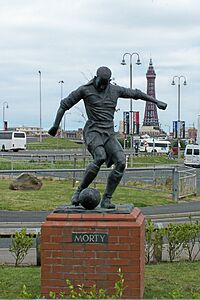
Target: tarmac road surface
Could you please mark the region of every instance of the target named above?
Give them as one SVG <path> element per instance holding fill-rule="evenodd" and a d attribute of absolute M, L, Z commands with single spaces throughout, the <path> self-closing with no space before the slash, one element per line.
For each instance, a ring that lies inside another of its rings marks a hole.
<path fill-rule="evenodd" d="M 14 258 L 9 250 L 10 240 L 9 235 L 26 226 L 28 232 L 32 232 L 36 233 L 40 231 L 41 223 L 45 221 L 46 217 L 51 211 L 9 211 L 1 210 L 0 213 L 0 264 L 3 263 L 14 265 Z M 189 216 L 191 215 L 193 220 L 200 220 L 200 199 L 199 201 L 189 202 L 185 202 L 174 204 L 144 207 L 141 209 L 146 218 L 151 218 L 158 226 L 162 226 L 170 222 L 184 222 L 189 220 Z M 28 251 L 28 254 L 22 264 L 25 265 L 36 265 L 38 262 L 38 258 L 34 239 L 34 244 L 32 248 Z"/>
<path fill-rule="evenodd" d="M 154 206 L 142 207 L 141 210 L 146 218 L 152 218 L 156 222 L 172 222 L 187 220 L 190 215 L 191 215 L 193 219 L 197 219 L 200 220 L 200 200 L 196 201 L 188 202 L 183 202 L 175 204 L 171 204 Z M 36 228 L 40 229 L 41 223 L 45 221 L 46 217 L 52 211 L 12 211 L 0 210 L 0 233 L 3 231 L 8 231 L 12 229 L 21 228 L 26 227 L 32 229 Z"/>

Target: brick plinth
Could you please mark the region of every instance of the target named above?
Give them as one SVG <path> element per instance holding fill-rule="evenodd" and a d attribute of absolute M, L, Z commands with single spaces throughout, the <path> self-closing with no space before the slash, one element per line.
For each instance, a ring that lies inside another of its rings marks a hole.
<path fill-rule="evenodd" d="M 88 288 L 95 284 L 99 288 L 104 288 L 110 296 L 114 291 L 114 284 L 119 278 L 117 274 L 120 267 L 124 275 L 126 288 L 122 298 L 135 299 L 142 298 L 144 289 L 144 217 L 138 208 L 134 208 L 130 214 L 93 213 L 85 214 L 80 213 L 64 214 L 54 213 L 49 215 L 42 226 L 41 237 L 41 294 L 48 298 L 50 292 L 63 292 L 67 293 L 66 282 L 68 278 L 74 285 L 83 284 Z M 90 242 L 83 240 L 79 243 L 74 241 L 72 237 L 74 233 L 76 234 L 99 235 L 103 234 L 107 236 L 107 241 L 103 243 L 97 243 L 93 236 Z"/>

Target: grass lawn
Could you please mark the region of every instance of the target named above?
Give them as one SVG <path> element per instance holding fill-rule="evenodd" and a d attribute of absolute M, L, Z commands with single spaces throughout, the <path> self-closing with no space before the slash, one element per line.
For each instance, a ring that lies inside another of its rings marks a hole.
<path fill-rule="evenodd" d="M 156 265 L 150 265 L 146 266 L 145 275 L 145 290 L 144 299 L 159 299 L 163 298 L 167 299 L 194 298 L 200 298 L 200 261 L 194 262 L 163 263 Z M 26 285 L 28 293 L 32 294 L 32 299 L 40 295 L 40 267 L 14 267 L 0 266 L 0 299 L 14 299 L 19 298 L 23 285 Z"/>
<path fill-rule="evenodd" d="M 177 164 L 177 160 L 176 159 L 172 160 L 167 158 L 169 157 L 165 154 L 161 155 L 157 155 L 153 156 L 154 155 L 150 155 L 144 156 L 146 155 L 131 157 L 129 159 L 129 165 L 134 167 L 138 167 L 156 165 L 170 165 Z"/>
<path fill-rule="evenodd" d="M 145 285 L 145 293 L 144 298 L 152 299 L 155 298 L 159 299 L 162 298 L 168 298 L 174 299 L 183 298 L 187 299 L 190 298 L 200 298 L 200 261 L 194 262 L 184 262 L 164 263 L 156 265 L 150 265 L 146 266 Z"/>
<path fill-rule="evenodd" d="M 23 298 L 20 295 L 23 285 L 26 285 L 28 292 L 33 295 L 33 299 L 40 295 L 40 268 L 38 267 L 12 267 L 2 266 L 4 265 L 0 266 L 0 299 L 11 299 Z"/>
<path fill-rule="evenodd" d="M 37 191 L 18 191 L 10 190 L 9 187 L 11 180 L 7 179 L 0 179 L 0 210 L 32 210 L 36 211 L 43 210 L 50 210 L 54 209 L 61 204 L 70 203 L 71 196 L 75 189 L 72 185 L 72 180 L 54 180 L 45 178 L 42 179 L 43 185 L 41 189 Z M 140 189 L 136 189 L 127 187 L 118 186 L 113 196 L 113 202 L 119 204 L 124 204 L 131 203 L 138 207 L 153 205 L 173 203 L 171 199 L 171 195 L 162 192 L 158 192 Z M 100 191 L 101 195 L 104 192 L 105 185 L 101 184 L 97 184 L 96 188 Z"/>
<path fill-rule="evenodd" d="M 64 138 L 53 137 L 43 138 L 42 142 L 36 142 L 28 143 L 27 145 L 27 149 L 30 150 L 40 150 L 45 149 L 43 150 L 54 149 L 71 149 L 78 148 L 82 148 L 85 146 L 82 144 L 78 144 L 68 139 Z"/>

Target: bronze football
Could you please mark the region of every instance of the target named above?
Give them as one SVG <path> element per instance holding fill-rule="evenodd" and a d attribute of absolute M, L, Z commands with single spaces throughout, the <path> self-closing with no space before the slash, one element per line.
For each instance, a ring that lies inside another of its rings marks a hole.
<path fill-rule="evenodd" d="M 81 192 L 79 196 L 79 201 L 82 206 L 86 209 L 91 210 L 95 208 L 99 205 L 101 199 L 100 192 L 97 190 L 93 188 L 87 188 L 82 191 Z"/>

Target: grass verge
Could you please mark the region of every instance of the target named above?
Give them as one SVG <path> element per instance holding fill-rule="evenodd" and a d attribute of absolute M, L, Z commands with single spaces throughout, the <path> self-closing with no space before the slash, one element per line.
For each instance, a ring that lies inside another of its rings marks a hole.
<path fill-rule="evenodd" d="M 69 203 L 72 195 L 76 188 L 77 187 L 73 188 L 71 180 L 55 180 L 44 178 L 42 180 L 43 184 L 42 189 L 35 191 L 20 191 L 10 190 L 9 187 L 11 180 L 7 179 L 1 179 L 0 182 L 0 210 L 27 210 L 34 211 L 47 210 L 51 210 L 62 204 Z M 166 204 L 172 203 L 171 195 L 166 193 L 160 192 L 151 191 L 142 189 L 137 189 L 126 187 L 118 186 L 113 196 L 113 203 L 120 204 L 133 204 L 138 207 L 153 205 Z M 102 184 L 97 184 L 96 187 L 100 192 L 102 194 L 106 186 Z M 78 185 L 78 182 L 75 184 Z"/>
<path fill-rule="evenodd" d="M 40 150 L 45 149 L 43 150 L 54 149 L 71 149 L 78 148 L 82 148 L 85 146 L 82 144 L 78 144 L 66 138 L 49 137 L 43 139 L 42 142 L 36 142 L 28 143 L 27 145 L 27 149 L 30 150 Z"/>
<path fill-rule="evenodd" d="M 144 299 L 178 299 L 182 298 L 189 299 L 200 298 L 200 286 L 199 282 L 200 274 L 200 261 L 194 262 L 184 262 L 164 263 L 156 265 L 148 265 L 145 269 L 145 288 Z M 26 285 L 28 293 L 32 294 L 34 299 L 40 295 L 40 267 L 16 267 L 0 266 L 0 299 L 18 299 L 23 286 Z"/>
<path fill-rule="evenodd" d="M 164 263 L 156 265 L 150 265 L 146 266 L 145 285 L 145 293 L 144 298 L 149 299 L 157 298 L 158 299 L 164 298 L 173 299 L 181 299 L 179 298 L 189 299 L 200 298 L 200 261 L 194 262 L 184 262 Z"/>

